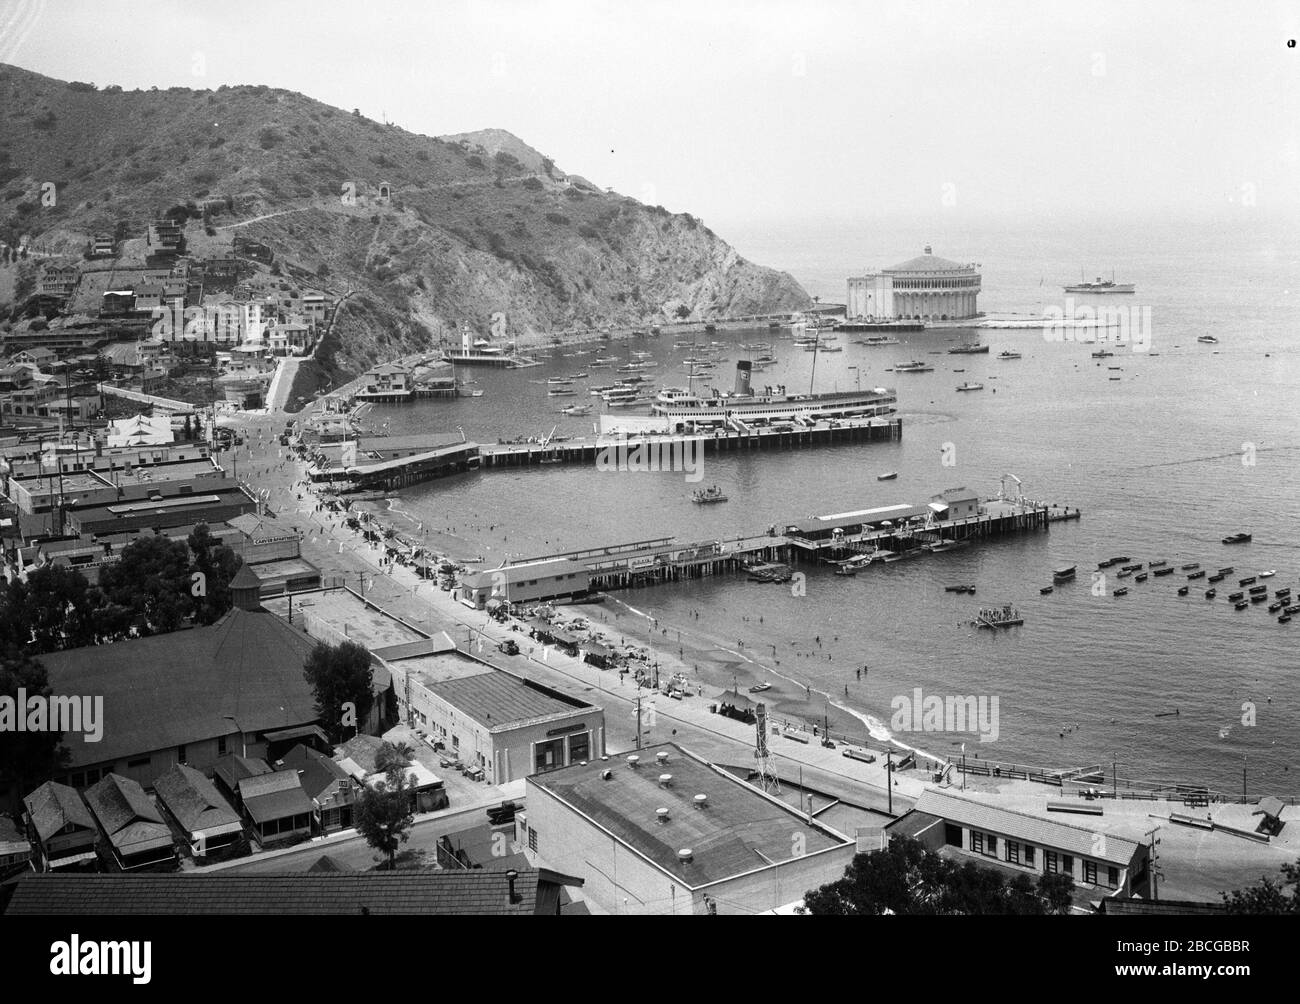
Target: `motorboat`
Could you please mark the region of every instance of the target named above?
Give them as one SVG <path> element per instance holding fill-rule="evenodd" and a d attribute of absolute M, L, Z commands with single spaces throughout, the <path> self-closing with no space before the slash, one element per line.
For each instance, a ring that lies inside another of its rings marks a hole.
<path fill-rule="evenodd" d="M 692 499 L 695 503 L 702 504 L 710 504 L 728 501 L 728 497 L 719 486 L 713 485 L 708 488 L 696 491 L 692 495 Z"/>
<path fill-rule="evenodd" d="M 887 472 L 877 476 L 878 481 L 892 480 L 898 477 L 898 472 Z"/>
<path fill-rule="evenodd" d="M 761 693 L 771 689 L 772 685 L 766 681 L 758 684 L 754 685 L 749 688 L 749 693 Z"/>
<path fill-rule="evenodd" d="M 930 372 L 934 370 L 933 365 L 925 362 L 913 360 L 905 363 L 897 364 L 893 368 L 895 372 Z"/>
<path fill-rule="evenodd" d="M 984 389 L 984 384 L 977 382 L 971 382 L 967 381 L 962 384 L 956 387 L 957 392 L 976 391 Z"/>
<path fill-rule="evenodd" d="M 1053 572 L 1053 577 L 1055 582 L 1061 582 L 1075 577 L 1076 573 L 1076 565 L 1057 567 Z"/>
<path fill-rule="evenodd" d="M 1014 360 L 1021 359 L 1022 357 L 1021 353 L 1008 350 L 1005 350 L 999 354 L 998 358 L 1002 360 Z"/>
<path fill-rule="evenodd" d="M 1223 544 L 1235 544 L 1249 542 L 1252 540 L 1252 534 L 1240 532 L 1225 537 L 1221 540 Z"/>
<path fill-rule="evenodd" d="M 1127 587 L 1122 587 L 1115 590 L 1113 594 L 1116 597 L 1126 596 L 1128 593 Z"/>
<path fill-rule="evenodd" d="M 1206 575 L 1206 571 L 1202 569 L 1191 573 L 1187 577 L 1189 581 L 1195 579 L 1204 578 Z"/>
<path fill-rule="evenodd" d="M 1258 573 L 1258 578 L 1267 578 L 1272 577 L 1276 575 L 1276 570 L 1269 570 Z"/>
<path fill-rule="evenodd" d="M 1202 335 L 1197 338 L 1198 343 L 1214 344 L 1218 344 L 1219 340 L 1215 336 L 1209 335 Z"/>
<path fill-rule="evenodd" d="M 1217 590 L 1212 588 L 1208 590 L 1204 594 L 1206 599 L 1214 599 L 1217 594 Z"/>
<path fill-rule="evenodd" d="M 1190 587 L 1185 585 L 1178 589 L 1178 596 L 1185 596 L 1189 595 Z"/>
<path fill-rule="evenodd" d="M 1040 588 L 1040 594 L 1045 595 L 1053 593 L 1054 589 L 1053 585 Z"/>

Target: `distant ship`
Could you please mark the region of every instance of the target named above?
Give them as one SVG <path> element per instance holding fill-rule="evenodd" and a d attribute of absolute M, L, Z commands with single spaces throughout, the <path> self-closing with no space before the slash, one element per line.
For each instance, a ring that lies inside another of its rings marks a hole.
<path fill-rule="evenodd" d="M 1093 282 L 1081 281 L 1077 284 L 1065 286 L 1063 291 L 1070 293 L 1133 294 L 1135 290 L 1135 284 L 1116 284 L 1113 275 L 1111 280 L 1105 281 L 1098 277 Z"/>

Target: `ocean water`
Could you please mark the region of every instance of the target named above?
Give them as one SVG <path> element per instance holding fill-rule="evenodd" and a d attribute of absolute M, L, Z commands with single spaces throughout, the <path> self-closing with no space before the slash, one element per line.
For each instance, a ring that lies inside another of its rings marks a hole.
<path fill-rule="evenodd" d="M 728 504 L 697 507 L 683 475 L 605 472 L 564 466 L 485 472 L 405 489 L 392 506 L 444 535 L 429 538 L 457 554 L 495 559 L 660 536 L 699 539 L 754 532 L 801 517 L 903 502 L 919 505 L 946 487 L 964 486 L 994 496 L 1004 473 L 1016 474 L 1030 498 L 1082 508 L 1082 520 L 841 578 L 807 565 L 806 595 L 726 577 L 618 593 L 617 599 L 750 666 L 751 675 L 809 687 L 885 736 L 897 696 L 973 695 L 999 699 L 998 739 L 981 743 L 975 734 L 897 733 L 899 741 L 947 757 L 964 741 L 970 755 L 1063 767 L 1118 762 L 1121 777 L 1194 781 L 1237 793 L 1244 768 L 1249 794 L 1300 790 L 1300 621 L 1282 626 L 1259 604 L 1238 613 L 1225 599 L 1240 577 L 1275 568 L 1269 587 L 1300 589 L 1300 351 L 1295 299 L 1300 290 L 1300 240 L 1293 222 L 1247 217 L 1225 222 L 1003 223 L 925 229 L 926 223 L 776 225 L 720 229 L 748 258 L 791 271 L 815 296 L 842 303 L 846 276 L 913 256 L 929 241 L 937 255 L 982 263 L 981 309 L 1035 314 L 1066 303 L 1061 287 L 1085 272 L 1137 283 L 1136 295 L 1075 300 L 1150 311 L 1150 350 L 1094 361 L 1095 344 L 1046 338 L 1040 329 L 982 331 L 990 355 L 935 355 L 971 333 L 939 329 L 902 336 L 898 346 L 864 347 L 841 332 L 842 352 L 816 358 L 816 389 L 895 386 L 905 433 L 898 443 L 708 457 L 702 476 L 728 490 Z M 395 432 L 462 427 L 471 439 L 591 432 L 591 421 L 556 414 L 564 404 L 598 398 L 549 398 L 544 379 L 585 370 L 591 357 L 570 351 L 537 369 L 471 372 L 484 396 L 372 410 L 369 421 Z M 1185 573 L 1128 585 L 1125 598 L 1096 588 L 1089 575 L 1100 559 L 1115 555 L 1237 569 L 1208 602 L 1203 579 L 1178 598 Z M 778 365 L 756 376 L 758 384 L 812 385 L 812 355 L 778 339 Z M 615 355 L 639 348 L 664 361 L 657 382 L 685 384 L 678 351 L 666 337 L 617 345 Z M 1027 623 L 1005 632 L 976 631 L 967 625 L 980 605 L 1018 605 Z M 715 382 L 729 387 L 741 341 L 769 340 L 767 330 L 709 335 L 726 344 Z M 1042 597 L 1055 565 L 1078 564 L 1079 578 Z M 911 357 L 931 360 L 932 374 L 893 374 L 886 368 Z M 1224 546 L 1220 538 L 1241 529 L 1254 533 L 1250 545 Z M 975 582 L 976 597 L 944 593 L 945 583 Z M 964 379 L 984 382 L 983 392 L 956 393 Z M 614 381 L 610 370 L 591 370 L 590 384 Z M 1021 360 L 997 360 L 1006 347 L 1024 354 Z"/>

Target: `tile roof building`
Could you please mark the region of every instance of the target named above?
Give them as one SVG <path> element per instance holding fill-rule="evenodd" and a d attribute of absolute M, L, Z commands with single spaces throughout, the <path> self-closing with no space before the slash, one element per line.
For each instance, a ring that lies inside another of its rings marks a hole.
<path fill-rule="evenodd" d="M 318 872 L 289 875 L 254 875 L 229 873 L 150 875 L 27 876 L 17 883 L 5 915 L 231 915 L 235 916 L 374 915 L 500 916 L 559 915 L 563 888 L 581 886 L 580 879 L 543 870 L 523 869 L 516 872 L 482 869 L 457 871 L 416 870 L 392 872 Z"/>

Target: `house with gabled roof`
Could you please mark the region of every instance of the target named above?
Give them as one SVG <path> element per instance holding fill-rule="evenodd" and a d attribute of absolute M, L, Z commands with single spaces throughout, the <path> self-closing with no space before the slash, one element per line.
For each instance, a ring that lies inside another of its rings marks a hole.
<path fill-rule="evenodd" d="M 290 749 L 277 764 L 281 770 L 297 772 L 301 786 L 313 804 L 313 831 L 319 834 L 352 827 L 354 807 L 360 796 L 361 788 L 338 762 L 310 747 L 300 744 Z"/>
<path fill-rule="evenodd" d="M 24 817 L 29 835 L 35 844 L 35 863 L 39 871 L 62 869 L 93 868 L 97 859 L 95 849 L 98 833 L 95 822 L 81 796 L 71 787 L 49 780 L 24 797 Z"/>
<path fill-rule="evenodd" d="M 259 844 L 265 846 L 311 835 L 314 806 L 303 788 L 297 770 L 282 770 L 247 778 L 239 782 L 238 791 L 243 811 Z"/>
<path fill-rule="evenodd" d="M 243 832 L 243 826 L 239 815 L 204 774 L 186 764 L 176 764 L 153 782 L 159 804 L 167 811 L 190 843 L 194 857 L 204 857 L 237 843 Z"/>
<path fill-rule="evenodd" d="M 136 781 L 111 773 L 85 792 L 85 800 L 107 844 L 106 848 L 113 863 L 123 871 L 149 867 L 175 865 L 176 857 L 173 835 L 157 808 Z"/>

